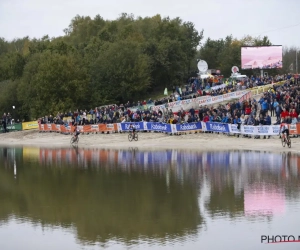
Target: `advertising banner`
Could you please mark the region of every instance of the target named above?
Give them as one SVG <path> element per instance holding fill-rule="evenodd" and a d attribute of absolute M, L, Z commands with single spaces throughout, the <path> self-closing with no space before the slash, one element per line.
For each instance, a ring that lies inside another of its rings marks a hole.
<path fill-rule="evenodd" d="M 22 125 L 22 130 L 26 130 L 37 129 L 39 128 L 38 123 L 37 121 L 32 121 L 30 122 L 23 122 Z"/>
<path fill-rule="evenodd" d="M 18 123 L 18 124 L 7 125 L 7 127 L 6 127 L 8 131 L 21 131 L 22 129 L 22 124 Z M 2 125 L 0 128 L 0 131 L 4 130 L 3 129 Z"/>
<path fill-rule="evenodd" d="M 237 134 L 256 135 L 278 135 L 279 133 L 279 125 L 275 125 L 267 126 L 266 125 L 262 126 L 251 126 L 241 125 L 239 130 L 236 124 L 230 124 L 230 132 L 233 133 Z"/>
<path fill-rule="evenodd" d="M 144 123 L 142 122 L 136 122 L 132 123 L 128 122 L 123 122 L 125 123 L 119 123 L 119 131 L 127 131 L 131 130 L 129 128 L 131 123 L 134 127 L 135 127 L 137 131 L 141 131 L 146 130 L 148 129 L 144 127 Z"/>
<path fill-rule="evenodd" d="M 173 133 L 185 131 L 207 131 L 225 133 L 241 134 L 250 135 L 278 135 L 279 131 L 280 125 L 260 126 L 255 126 L 241 125 L 239 130 L 237 124 L 226 124 L 214 122 L 200 122 L 192 123 L 176 124 L 172 124 L 149 122 L 140 122 L 130 123 L 126 123 L 110 124 L 101 124 L 78 126 L 79 130 L 84 133 L 95 132 L 129 131 L 130 124 L 133 124 L 138 131 L 153 131 L 169 133 Z M 53 124 L 39 124 L 39 131 L 47 131 L 64 133 L 68 133 L 73 132 L 74 128 L 73 126 L 69 126 Z M 290 124 L 289 126 L 291 135 L 296 135 L 300 134 L 300 123 L 298 124 Z"/>
<path fill-rule="evenodd" d="M 230 124 L 229 127 L 230 133 L 240 134 L 241 133 L 241 129 L 242 128 L 238 129 L 238 125 L 236 124 Z"/>
<path fill-rule="evenodd" d="M 247 101 L 252 98 L 252 93 L 250 90 L 249 92 L 243 95 L 239 100 L 240 103 L 244 102 L 242 101 Z"/>
<path fill-rule="evenodd" d="M 168 133 L 172 133 L 172 131 L 171 124 L 161 123 L 154 123 L 150 122 L 145 124 L 147 124 L 147 130 L 151 131 L 164 132 Z"/>
<path fill-rule="evenodd" d="M 206 131 L 217 132 L 225 133 L 229 133 L 230 132 L 229 125 L 230 124 L 225 124 L 213 122 L 207 122 L 206 125 Z"/>
<path fill-rule="evenodd" d="M 229 93 L 223 95 L 213 96 L 203 96 L 192 99 L 185 100 L 168 103 L 161 105 L 154 106 L 153 105 L 152 110 L 156 111 L 165 109 L 167 107 L 173 111 L 174 112 L 178 112 L 182 107 L 184 110 L 188 110 L 192 108 L 198 108 L 199 104 L 204 105 L 209 105 L 222 102 L 226 100 L 230 100 L 239 98 L 249 91 L 250 90 L 246 91 L 237 91 Z"/>
<path fill-rule="evenodd" d="M 176 124 L 176 131 L 180 132 L 181 131 L 197 130 L 202 130 L 202 127 L 201 122 L 197 122 L 197 123 L 179 124 Z"/>
<path fill-rule="evenodd" d="M 290 124 L 289 127 L 289 131 L 291 135 L 297 135 L 298 133 L 297 124 Z"/>

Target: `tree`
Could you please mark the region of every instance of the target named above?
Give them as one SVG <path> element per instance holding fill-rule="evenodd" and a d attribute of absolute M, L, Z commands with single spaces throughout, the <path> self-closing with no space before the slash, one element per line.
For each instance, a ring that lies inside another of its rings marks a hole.
<path fill-rule="evenodd" d="M 0 57 L 0 81 L 7 80 L 11 80 L 13 81 L 22 77 L 23 71 L 23 69 L 25 65 L 25 59 L 21 53 L 17 52 L 7 52 L 9 53 L 2 54 Z"/>
<path fill-rule="evenodd" d="M 91 73 L 92 82 L 91 91 L 95 105 L 104 104 L 109 102 L 114 103 L 118 101 L 124 102 L 129 100 L 134 96 L 143 94 L 147 91 L 150 85 L 150 73 L 149 69 L 150 65 L 150 60 L 148 56 L 141 53 L 139 44 L 133 41 L 127 40 L 114 43 L 107 43 L 103 46 L 99 57 L 91 67 Z"/>
<path fill-rule="evenodd" d="M 81 67 L 80 60 L 73 55 L 63 55 L 56 53 L 52 53 L 49 51 L 44 51 L 46 52 L 35 54 L 27 64 L 24 70 L 24 76 L 21 81 L 18 91 L 18 97 L 22 102 L 31 119 L 43 116 L 50 113 L 55 114 L 60 111 L 67 111 L 79 105 L 84 108 L 87 93 L 88 77 L 85 71 Z"/>

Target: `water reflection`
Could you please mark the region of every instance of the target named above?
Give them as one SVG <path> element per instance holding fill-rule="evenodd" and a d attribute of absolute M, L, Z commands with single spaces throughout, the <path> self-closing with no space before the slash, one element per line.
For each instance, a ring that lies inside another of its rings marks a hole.
<path fill-rule="evenodd" d="M 210 219 L 217 220 L 221 218 L 258 218 L 266 215 L 271 221 L 273 216 L 285 213 L 286 201 L 299 200 L 300 180 L 299 155 L 275 154 L 264 152 L 241 151 L 200 153 L 192 151 L 167 150 L 146 152 L 135 149 L 125 150 L 86 150 L 78 148 L 49 149 L 43 148 L 0 148 L 0 226 L 9 222 L 12 218 L 37 225 L 57 227 L 76 230 L 77 239 L 83 243 L 105 242 L 116 240 L 131 244 L 138 240 L 154 240 L 163 244 L 170 240 L 191 241 L 198 238 L 204 230 L 210 230 L 206 221 Z"/>

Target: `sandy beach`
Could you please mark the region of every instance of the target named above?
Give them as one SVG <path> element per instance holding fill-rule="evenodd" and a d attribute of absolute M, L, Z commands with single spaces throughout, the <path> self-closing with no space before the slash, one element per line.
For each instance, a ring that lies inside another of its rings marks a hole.
<path fill-rule="evenodd" d="M 272 152 L 287 152 L 300 153 L 300 138 L 292 138 L 292 148 L 287 147 L 283 148 L 278 136 L 273 136 L 269 139 L 258 139 L 229 136 L 221 134 L 213 134 L 203 133 L 180 135 L 169 135 L 161 133 L 144 133 L 140 132 L 138 141 L 128 142 L 127 133 L 103 134 L 96 134 L 80 135 L 79 148 L 98 148 L 125 149 L 136 148 L 142 150 L 176 149 L 202 151 L 236 150 L 248 150 Z M 28 131 L 12 132 L 4 134 L 0 134 L 0 146 L 12 147 L 17 146 L 27 146 L 55 148 L 61 148 L 70 147 L 70 135 L 65 135 L 58 133 L 41 133 L 35 130 Z"/>

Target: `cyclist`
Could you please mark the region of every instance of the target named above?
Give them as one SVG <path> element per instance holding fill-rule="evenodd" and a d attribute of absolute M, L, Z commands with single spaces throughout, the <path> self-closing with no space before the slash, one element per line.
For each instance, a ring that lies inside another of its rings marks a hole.
<path fill-rule="evenodd" d="M 133 135 L 133 139 L 135 137 L 135 133 L 136 129 L 134 125 L 132 124 L 130 124 L 129 129 L 129 131 L 132 131 Z"/>
<path fill-rule="evenodd" d="M 283 118 L 280 125 L 280 130 L 281 134 L 286 133 L 287 137 L 287 140 L 289 140 L 289 127 L 288 125 L 284 120 Z"/>
<path fill-rule="evenodd" d="M 73 129 L 74 134 L 74 138 L 77 140 L 78 135 L 80 134 L 80 130 L 78 129 L 78 125 L 76 121 L 74 124 L 74 131 Z"/>

